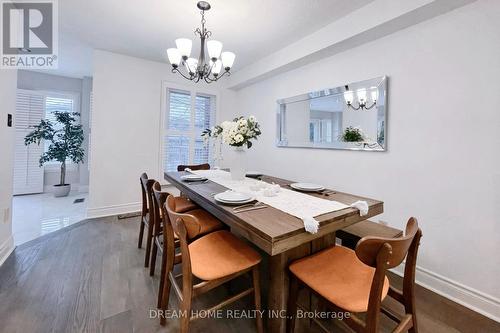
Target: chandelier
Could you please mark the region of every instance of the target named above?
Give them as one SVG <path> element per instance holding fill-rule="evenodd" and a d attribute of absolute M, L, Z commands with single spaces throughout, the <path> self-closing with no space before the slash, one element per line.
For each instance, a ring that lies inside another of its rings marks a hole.
<path fill-rule="evenodd" d="M 185 78 L 192 81 L 197 82 L 203 80 L 208 83 L 216 81 L 226 74 L 230 76 L 230 71 L 235 59 L 235 54 L 231 52 L 221 52 L 223 44 L 219 41 L 213 40 L 206 41 L 212 34 L 205 26 L 206 21 L 204 15 L 211 7 L 209 3 L 205 1 L 198 1 L 197 6 L 201 11 L 201 29 L 197 28 L 194 32 L 200 39 L 200 52 L 198 59 L 190 57 L 192 46 L 192 41 L 187 38 L 180 38 L 175 40 L 176 48 L 171 48 L 167 49 L 168 59 L 172 66 L 172 73 L 177 72 Z M 205 57 L 205 44 L 208 51 L 209 59 L 208 64 Z M 183 73 L 182 67 L 185 67 L 185 73 Z"/>
<path fill-rule="evenodd" d="M 356 92 L 348 89 L 350 88 L 346 85 L 345 87 L 344 98 L 348 107 L 356 110 L 369 110 L 375 106 L 376 106 L 378 97 L 378 90 L 375 86 L 370 88 L 372 104 L 368 106 L 367 93 L 367 89 L 365 88 L 358 89 Z M 357 97 L 358 103 L 357 107 L 353 105 L 355 94 Z"/>

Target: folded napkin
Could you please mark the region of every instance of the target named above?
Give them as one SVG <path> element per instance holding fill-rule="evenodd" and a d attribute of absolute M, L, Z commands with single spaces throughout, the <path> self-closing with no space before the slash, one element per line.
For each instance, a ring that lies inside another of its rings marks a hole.
<path fill-rule="evenodd" d="M 357 201 L 350 205 L 350 206 L 359 210 L 360 214 L 360 216 L 364 216 L 368 214 L 369 207 L 366 201 Z"/>
<path fill-rule="evenodd" d="M 317 233 L 319 225 L 319 222 L 315 219 L 312 217 L 302 217 L 302 219 L 304 223 L 304 227 L 306 231 L 313 234 Z"/>

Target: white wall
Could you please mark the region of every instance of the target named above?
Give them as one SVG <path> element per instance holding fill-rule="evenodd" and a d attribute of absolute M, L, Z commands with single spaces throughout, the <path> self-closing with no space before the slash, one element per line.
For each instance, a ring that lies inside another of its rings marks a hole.
<path fill-rule="evenodd" d="M 73 94 L 78 96 L 79 104 L 76 111 L 81 113 L 81 122 L 84 128 L 84 134 L 88 135 L 85 129 L 88 129 L 89 98 L 90 100 L 89 79 L 91 88 L 91 79 L 87 78 L 84 80 L 80 79 L 24 70 L 19 70 L 17 87 L 20 89 L 44 91 L 68 93 Z M 88 187 L 88 169 L 85 163 L 77 165 L 68 165 L 66 173 L 66 182 L 71 183 L 73 189 L 79 188 L 81 190 L 86 191 Z M 52 185 L 59 183 L 60 175 L 60 169 L 59 165 L 45 165 L 44 170 L 44 187 L 46 191 L 51 191 Z M 87 154 L 87 140 L 85 140 L 83 146 Z"/>
<path fill-rule="evenodd" d="M 95 51 L 93 60 L 94 66 L 93 84 L 94 98 L 94 106 L 91 123 L 91 161 L 88 216 L 100 216 L 135 211 L 139 209 L 140 194 L 139 177 L 142 172 L 147 172 L 150 177 L 163 178 L 159 167 L 161 102 L 162 94 L 162 82 L 167 81 L 179 84 L 190 83 L 176 74 L 172 74 L 170 65 L 102 51 Z M 204 88 L 217 89 L 217 85 L 200 83 L 197 87 Z M 224 100 L 223 94 L 219 97 Z"/>
<path fill-rule="evenodd" d="M 13 166 L 14 124 L 11 128 L 7 127 L 7 114 L 15 114 L 16 95 L 17 75 L 17 71 L 11 70 L 0 70 L 0 154 L 1 158 L 0 169 L 0 266 L 15 247 L 12 236 L 12 218 Z"/>
<path fill-rule="evenodd" d="M 418 262 L 420 282 L 495 319 L 500 320 L 500 162 L 499 148 L 500 106 L 500 3 L 495 0 L 482 0 L 372 42 L 252 85 L 237 92 L 238 109 L 223 110 L 224 114 L 255 114 L 262 124 L 263 135 L 249 153 L 249 168 L 292 179 L 322 183 L 332 188 L 384 200 L 386 212 L 379 219 L 402 229 L 409 216 L 417 216 L 423 233 Z M 329 150 L 275 148 L 276 128 L 276 100 L 324 88 L 330 88 L 383 75 L 389 75 L 388 152 L 379 153 Z"/>

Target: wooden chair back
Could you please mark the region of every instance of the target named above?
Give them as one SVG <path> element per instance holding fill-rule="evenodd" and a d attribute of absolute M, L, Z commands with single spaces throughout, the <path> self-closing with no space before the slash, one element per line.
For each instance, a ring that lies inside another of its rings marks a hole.
<path fill-rule="evenodd" d="M 165 224 L 168 218 L 168 214 L 164 214 L 167 212 L 163 212 L 164 206 L 168 196 L 172 194 L 168 193 L 170 192 L 162 191 L 161 186 L 159 182 L 155 181 L 152 187 L 154 201 L 153 199 L 153 207 L 155 223 L 155 234 L 159 234 L 161 230 L 163 224 Z"/>
<path fill-rule="evenodd" d="M 389 269 L 400 265 L 406 256 L 411 245 L 419 229 L 416 218 L 411 217 L 407 223 L 405 235 L 399 238 L 387 238 L 367 236 L 361 239 L 356 246 L 356 256 L 364 263 L 372 267 L 377 267 L 377 258 L 380 251 L 384 248 L 384 244 L 388 244 L 390 247 L 390 255 L 387 261 L 387 268 Z"/>
<path fill-rule="evenodd" d="M 151 210 L 152 198 L 152 187 L 155 181 L 156 180 L 150 179 L 149 179 L 146 173 L 143 173 L 140 177 L 141 188 L 142 198 L 142 216 L 144 217 Z"/>
<path fill-rule="evenodd" d="M 210 164 L 206 163 L 205 164 L 191 165 L 178 165 L 176 170 L 180 172 L 183 171 L 187 168 L 191 169 L 192 170 L 209 170 L 210 168 Z"/>
<path fill-rule="evenodd" d="M 165 207 L 168 213 L 169 218 L 172 223 L 178 219 L 181 219 L 185 225 L 187 240 L 192 239 L 199 235 L 201 231 L 201 225 L 196 217 L 187 213 L 177 213 L 175 210 L 175 199 L 173 195 L 169 195 L 165 204 Z"/>
<path fill-rule="evenodd" d="M 416 332 L 415 305 L 415 299 L 414 290 L 416 261 L 418 248 L 422 234 L 415 217 L 411 217 L 407 223 L 404 237 L 394 238 L 368 237 L 361 238 L 356 247 L 356 256 L 364 263 L 372 267 L 376 268 L 373 278 L 370 291 L 366 321 L 363 331 L 369 333 L 374 333 L 379 331 L 379 326 L 381 306 L 381 300 L 387 269 L 399 266 L 406 256 L 405 271 L 403 282 L 403 293 L 389 286 L 389 295 L 404 305 L 407 314 L 404 321 L 401 321 L 398 328 L 413 325 L 412 332 Z M 388 313 L 385 309 L 381 312 Z"/>

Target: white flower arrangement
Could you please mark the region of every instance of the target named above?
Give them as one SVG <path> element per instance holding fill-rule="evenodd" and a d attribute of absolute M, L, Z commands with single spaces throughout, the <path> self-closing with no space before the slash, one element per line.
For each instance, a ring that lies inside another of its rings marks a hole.
<path fill-rule="evenodd" d="M 251 116 L 247 118 L 241 116 L 231 121 L 225 121 L 220 124 L 215 126 L 210 129 L 205 129 L 202 134 L 202 136 L 206 142 L 210 138 L 221 138 L 224 143 L 234 147 L 241 147 L 246 145 L 248 149 L 252 147 L 251 139 L 257 139 L 261 133 L 260 126 L 255 117 Z"/>

